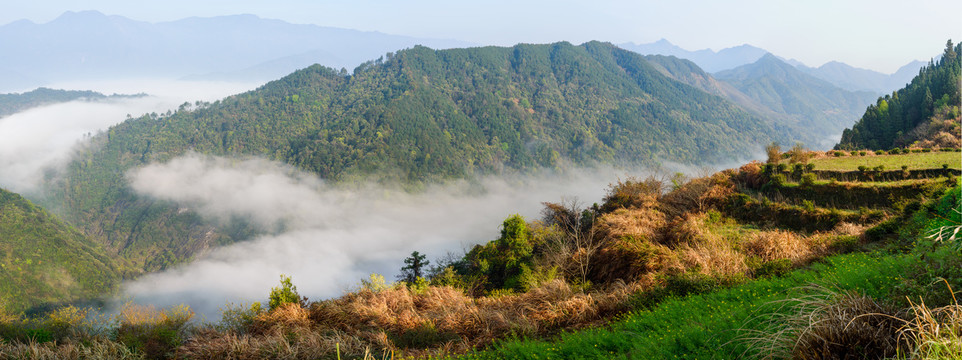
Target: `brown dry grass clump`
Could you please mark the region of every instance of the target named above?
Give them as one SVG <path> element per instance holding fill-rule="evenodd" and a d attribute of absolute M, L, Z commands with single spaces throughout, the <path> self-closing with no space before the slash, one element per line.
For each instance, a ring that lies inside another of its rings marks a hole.
<path fill-rule="evenodd" d="M 682 270 L 692 271 L 708 275 L 716 275 L 727 276 L 747 273 L 748 267 L 745 254 L 736 249 L 734 243 L 717 232 L 710 229 L 708 213 L 688 213 L 682 218 L 677 219 L 672 224 L 669 231 L 672 246 L 679 259 Z"/>
<path fill-rule="evenodd" d="M 652 206 L 640 208 L 622 208 L 603 215 L 595 223 L 597 234 L 607 239 L 618 239 L 629 238 L 646 241 L 655 242 L 660 242 L 661 238 L 660 233 L 667 224 L 666 216 Z"/>
<path fill-rule="evenodd" d="M 758 161 L 753 161 L 740 167 L 737 171 L 734 177 L 737 182 L 743 184 L 747 187 L 753 189 L 759 188 L 767 182 L 762 171 L 762 163 Z"/>
<path fill-rule="evenodd" d="M 746 330 L 740 340 L 748 345 L 750 353 L 742 354 L 745 358 L 774 359 L 877 359 L 890 358 L 900 354 L 905 354 L 911 345 L 907 339 L 899 336 L 904 314 L 865 295 L 848 291 L 838 292 L 822 287 L 814 286 L 806 289 L 809 295 L 770 304 L 785 310 L 776 310 L 767 320 L 767 329 L 755 331 Z"/>
<path fill-rule="evenodd" d="M 250 334 L 237 334 L 210 330 L 181 348 L 177 355 L 187 358 L 231 358 L 235 359 L 276 358 L 306 359 L 329 356 L 337 351 L 346 356 L 360 356 L 367 352 L 402 352 L 406 356 L 418 357 L 458 353 L 486 345 L 509 334 L 535 336 L 552 334 L 564 329 L 575 329 L 598 324 L 616 314 L 627 310 L 626 299 L 644 284 L 610 286 L 602 291 L 587 293 L 576 291 L 563 281 L 556 279 L 523 294 L 494 297 L 472 298 L 460 290 L 449 287 L 428 287 L 421 294 L 402 286 L 380 291 L 364 289 L 336 299 L 314 303 L 307 309 L 294 304 L 259 316 Z"/>
<path fill-rule="evenodd" d="M 915 347 L 907 358 L 918 359 L 962 359 L 962 308 L 956 300 L 954 304 L 934 309 L 930 308 L 923 303 L 911 305 L 912 320 L 905 322 L 900 331 L 900 337 L 910 340 Z"/>
<path fill-rule="evenodd" d="M 811 241 L 807 238 L 799 235 L 793 232 L 782 230 L 754 232 L 749 239 L 744 243 L 744 248 L 747 254 L 757 256 L 763 260 L 768 261 L 780 259 L 788 259 L 797 264 L 807 260 L 813 255 L 813 250 Z"/>
<path fill-rule="evenodd" d="M 0 345 L 0 359 L 75 360 L 109 359 L 114 360 L 137 360 L 144 359 L 143 354 L 133 352 L 126 346 L 118 342 L 101 339 L 86 342 L 82 344 L 72 342 L 58 343 L 53 342 L 41 343 L 34 342 L 24 343 L 16 342 Z"/>
<path fill-rule="evenodd" d="M 676 270 L 680 268 L 677 257 L 671 249 L 664 245 L 643 239 L 637 239 L 630 237 L 624 237 L 617 240 L 610 240 L 595 253 L 591 262 L 593 266 L 589 274 L 589 279 L 595 283 L 611 283 L 618 280 L 627 281 L 638 281 L 656 273 Z"/>

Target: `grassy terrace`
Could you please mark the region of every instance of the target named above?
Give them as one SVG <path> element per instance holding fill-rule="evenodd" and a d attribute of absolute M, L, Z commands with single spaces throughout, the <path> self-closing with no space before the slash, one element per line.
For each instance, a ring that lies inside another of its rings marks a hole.
<path fill-rule="evenodd" d="M 945 152 L 916 153 L 893 155 L 879 155 L 853 156 L 848 153 L 844 156 L 838 157 L 831 156 L 818 158 L 811 161 L 815 166 L 814 170 L 857 171 L 859 166 L 864 166 L 870 169 L 880 165 L 889 170 L 897 170 L 906 164 L 910 170 L 921 169 L 934 169 L 941 168 L 943 164 L 948 164 L 951 169 L 962 169 L 962 153 L 953 151 Z"/>
<path fill-rule="evenodd" d="M 464 355 L 462 359 L 704 359 L 728 359 L 741 358 L 748 349 L 747 343 L 736 340 L 743 330 L 763 331 L 771 314 L 776 312 L 785 313 L 789 308 L 772 305 L 773 303 L 812 294 L 810 284 L 820 284 L 834 290 L 857 290 L 873 297 L 883 297 L 899 285 L 906 267 L 915 261 L 908 255 L 887 255 L 876 253 L 855 253 L 830 257 L 804 270 L 794 272 L 786 276 L 753 281 L 739 286 L 703 294 L 667 300 L 652 309 L 631 312 L 605 328 L 566 333 L 550 341 L 517 339 L 502 342 L 485 351 Z"/>

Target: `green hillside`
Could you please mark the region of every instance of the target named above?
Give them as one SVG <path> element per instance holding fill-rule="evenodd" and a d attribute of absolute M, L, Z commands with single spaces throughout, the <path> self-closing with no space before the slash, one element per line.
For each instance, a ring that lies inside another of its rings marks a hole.
<path fill-rule="evenodd" d="M 643 57 L 605 43 L 592 42 L 577 46 L 566 43 L 477 48 L 437 51 L 418 46 L 357 67 L 353 75 L 314 65 L 252 91 L 167 116 L 147 116 L 123 122 L 93 140 L 96 145 L 71 164 L 65 182 L 55 186 L 69 219 L 124 258 L 148 270 L 155 270 L 186 258 L 197 251 L 249 233 L 244 229 L 214 231 L 191 213 L 176 213 L 172 205 L 139 198 L 126 186 L 124 171 L 153 162 L 167 160 L 190 151 L 223 155 L 255 155 L 283 161 L 330 180 L 343 181 L 366 177 L 409 184 L 469 176 L 603 163 L 628 165 L 651 164 L 666 160 L 681 162 L 709 162 L 746 156 L 764 142 L 797 140 L 795 128 L 750 114 L 723 99 L 664 76 Z"/>
<path fill-rule="evenodd" d="M 91 91 L 63 90 L 44 88 L 38 88 L 32 91 L 22 93 L 0 94 L 0 117 L 6 116 L 15 113 L 32 108 L 55 103 L 66 102 L 81 99 L 94 100 L 105 99 L 109 97 L 116 97 L 125 95 L 115 95 L 107 96 L 98 92 Z"/>
<path fill-rule="evenodd" d="M 626 178 L 612 185 L 598 204 L 583 209 L 573 202 L 546 203 L 540 220 L 511 215 L 502 223 L 497 239 L 475 246 L 461 258 L 440 259 L 429 268 L 417 251 L 404 261 L 408 275 L 423 274 L 409 282 L 389 283 L 376 274 L 339 298 L 309 301 L 299 296 L 295 279 L 281 276 L 281 286 L 263 290 L 270 302 L 226 306 L 218 324 L 189 324 L 192 313 L 185 306 L 168 309 L 128 306 L 105 322 L 82 318 L 83 310 L 65 308 L 44 317 L 25 318 L 0 315 L 0 358 L 62 358 L 78 353 L 96 353 L 111 358 L 241 359 L 428 358 L 505 359 L 672 359 L 852 359 L 956 359 L 962 356 L 962 309 L 950 289 L 962 288 L 962 241 L 950 235 L 961 225 L 959 172 L 929 174 L 911 183 L 892 183 L 882 179 L 820 181 L 817 170 L 753 162 L 702 178 L 665 180 Z M 89 331 L 107 322 L 107 331 Z M 928 236 L 942 229 L 941 240 Z M 894 161 L 910 159 L 892 155 Z"/>
<path fill-rule="evenodd" d="M 852 92 L 838 88 L 830 83 L 804 73 L 768 53 L 756 62 L 733 69 L 715 73 L 716 78 L 730 84 L 759 103 L 778 113 L 788 115 L 797 120 L 799 126 L 824 137 L 837 134 L 856 119 L 863 109 L 876 98 L 876 94 L 865 92 Z"/>
<path fill-rule="evenodd" d="M 921 146 L 959 147 L 960 127 L 959 128 L 960 80 L 962 73 L 962 62 L 959 55 L 962 50 L 962 44 L 953 45 L 950 39 L 939 62 L 931 62 L 904 88 L 878 99 L 874 105 L 870 105 L 856 124 L 842 133 L 841 141 L 836 147 L 840 149 L 879 149 L 888 150 L 896 147 Z"/>
<path fill-rule="evenodd" d="M 0 310 L 23 311 L 47 304 L 59 304 L 73 301 L 94 299 L 109 293 L 119 280 L 118 270 L 101 247 L 91 242 L 76 230 L 17 194 L 0 189 Z"/>

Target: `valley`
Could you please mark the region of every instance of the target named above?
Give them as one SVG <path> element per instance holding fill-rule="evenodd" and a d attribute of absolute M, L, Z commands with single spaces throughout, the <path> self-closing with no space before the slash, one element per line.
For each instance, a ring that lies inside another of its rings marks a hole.
<path fill-rule="evenodd" d="M 962 312 L 953 290 L 962 288 L 962 199 L 961 46 L 950 41 L 928 62 L 889 56 L 869 70 L 833 60 L 816 67 L 803 64 L 822 57 L 766 41 L 786 57 L 746 43 L 689 51 L 664 39 L 648 44 L 607 34 L 604 41 L 551 36 L 552 41 L 449 41 L 472 23 L 466 18 L 448 32 L 421 29 L 411 36 L 276 20 L 253 14 L 140 21 L 96 11 L 67 11 L 46 22 L 31 18 L 0 25 L 0 49 L 15 55 L 0 61 L 0 119 L 0 358 L 108 359 L 681 358 L 954 358 L 962 355 Z M 687 47 L 697 43 L 677 32 Z"/>

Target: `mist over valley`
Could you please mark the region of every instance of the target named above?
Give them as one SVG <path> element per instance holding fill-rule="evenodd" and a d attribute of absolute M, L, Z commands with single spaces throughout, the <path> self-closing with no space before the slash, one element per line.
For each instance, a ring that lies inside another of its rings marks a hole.
<path fill-rule="evenodd" d="M 0 358 L 210 359 L 423 358 L 732 358 L 847 357 L 852 348 L 878 358 L 934 352 L 921 340 L 928 328 L 959 328 L 958 303 L 940 287 L 962 288 L 959 204 L 962 140 L 962 49 L 943 20 L 902 28 L 922 13 L 938 18 L 957 5 L 899 5 L 905 21 L 866 21 L 892 15 L 867 2 L 842 7 L 810 4 L 639 4 L 613 0 L 587 7 L 578 4 L 358 3 L 197 4 L 144 2 L 150 14 L 108 0 L 85 9 L 52 1 L 47 6 L 0 4 L 0 212 Z M 830 344 L 820 330 L 845 334 Z"/>

